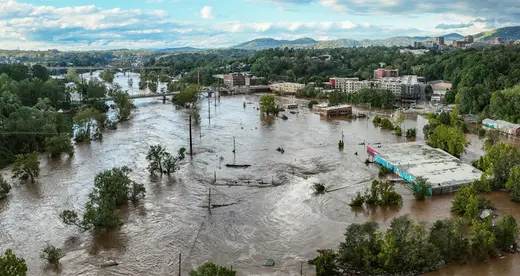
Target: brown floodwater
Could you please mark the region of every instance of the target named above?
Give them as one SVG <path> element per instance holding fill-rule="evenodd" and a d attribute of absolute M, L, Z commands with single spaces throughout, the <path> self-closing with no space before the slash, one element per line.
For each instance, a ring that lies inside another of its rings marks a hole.
<path fill-rule="evenodd" d="M 408 190 L 397 184 L 396 189 L 405 199 L 402 207 L 353 209 L 347 205 L 356 192 L 364 190 L 377 175 L 378 168 L 363 164 L 366 157 L 364 146 L 358 143 L 395 143 L 407 140 L 374 127 L 367 119 L 343 120 L 324 120 L 301 106 L 296 114 L 285 113 L 289 120 L 263 118 L 257 110 L 258 96 L 250 96 L 245 100 L 253 102 L 243 107 L 244 96 L 222 97 L 216 106 L 211 101 L 209 121 L 207 98 L 201 102 L 201 125 L 194 128 L 194 157 L 186 159 L 173 177 L 150 177 L 145 157 L 149 145 L 161 144 L 173 152 L 182 146 L 188 147 L 188 118 L 185 110 L 177 110 L 170 104 L 162 104 L 159 99 L 136 100 L 138 108 L 131 120 L 119 125 L 118 130 L 106 132 L 102 141 L 76 147 L 74 156 L 52 161 L 42 155 L 41 175 L 35 184 L 21 184 L 15 180 L 11 195 L 0 203 L 0 249 L 11 248 L 28 262 L 29 275 L 177 275 L 178 253 L 182 254 L 182 275 L 187 275 L 191 269 L 208 260 L 236 269 L 240 275 L 299 275 L 302 261 L 305 275 L 315 275 L 306 262 L 316 256 L 316 249 L 327 248 L 336 249 L 348 224 L 374 220 L 386 227 L 395 216 L 407 214 L 416 219 L 432 222 L 437 219 L 450 217 L 451 195 L 435 197 L 423 202 L 416 202 Z M 93 185 L 93 178 L 97 173 L 117 166 L 129 166 L 133 171 L 130 177 L 146 186 L 146 198 L 137 206 L 129 205 L 124 211 L 124 224 L 119 230 L 103 235 L 95 235 L 90 231 L 84 232 L 60 222 L 58 215 L 62 209 L 81 210 Z M 519 254 L 477 265 L 449 266 L 432 275 L 514 275 L 520 273 Z M 38 255 L 46 243 L 62 247 L 68 252 L 58 268 L 49 267 Z M 509 201 L 507 194 L 491 193 L 490 197 L 502 213 L 512 213 L 520 220 L 520 206 Z M 419 140 L 425 120 L 420 117 L 406 119 L 406 127 L 418 126 Z M 321 195 L 314 195 L 312 185 L 317 182 L 324 183 L 331 192 Z M 224 165 L 233 162 L 253 165 L 246 169 L 232 169 Z M 207 212 L 208 192 L 211 187 L 212 204 L 225 205 Z M 345 151 L 339 152 L 336 145 L 343 132 L 345 136 Z M 111 260 L 118 261 L 118 266 L 103 268 L 99 266 Z M 264 259 L 274 259 L 275 267 L 262 267 Z M 234 137 L 236 142 L 236 156 L 232 155 Z M 284 155 L 275 150 L 279 147 L 284 147 Z M 277 185 L 262 185 L 260 181 Z M 215 172 L 218 183 L 213 184 Z"/>

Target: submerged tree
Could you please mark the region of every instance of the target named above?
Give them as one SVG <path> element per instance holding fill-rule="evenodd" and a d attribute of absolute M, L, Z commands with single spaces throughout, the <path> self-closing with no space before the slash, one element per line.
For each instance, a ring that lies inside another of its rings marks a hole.
<path fill-rule="evenodd" d="M 510 192 L 511 201 L 520 202 L 520 166 L 517 165 L 512 168 L 508 180 L 506 183 L 506 187 Z"/>
<path fill-rule="evenodd" d="M 417 131 L 416 128 L 410 128 L 406 130 L 406 138 L 415 138 L 416 136 Z"/>
<path fill-rule="evenodd" d="M 81 142 L 90 141 L 91 139 L 95 139 L 99 137 L 101 132 L 100 128 L 104 123 L 105 118 L 101 112 L 93 108 L 85 108 L 77 113 L 74 117 L 74 123 L 77 125 L 78 129 L 75 137 L 75 141 L 80 143 Z"/>
<path fill-rule="evenodd" d="M 413 194 L 416 200 L 425 200 L 426 196 L 430 195 L 429 189 L 430 190 L 431 189 L 431 185 L 426 178 L 422 177 L 417 177 L 414 185 L 413 186 Z"/>
<path fill-rule="evenodd" d="M 311 262 L 316 267 L 315 272 L 316 270 L 316 276 L 331 276 L 340 275 L 338 267 L 336 262 L 337 254 L 333 250 L 328 249 L 324 250 L 316 250 L 319 254 L 317 258 Z"/>
<path fill-rule="evenodd" d="M 10 184 L 5 181 L 1 174 L 0 177 L 0 199 L 4 199 L 7 196 L 11 189 L 12 188 Z"/>
<path fill-rule="evenodd" d="M 135 107 L 132 100 L 129 95 L 128 93 L 119 91 L 115 93 L 114 94 L 114 101 L 115 103 L 117 116 L 119 121 L 124 121 L 128 120 L 130 116 L 132 111 Z"/>
<path fill-rule="evenodd" d="M 317 194 L 321 194 L 325 193 L 325 186 L 321 183 L 314 183 L 313 187 L 315 191 Z"/>
<path fill-rule="evenodd" d="M 15 255 L 11 249 L 7 249 L 4 255 L 0 255 L 0 275 L 5 276 L 23 276 L 27 275 L 27 266 L 25 261 L 23 258 L 19 258 Z"/>
<path fill-rule="evenodd" d="M 186 150 L 184 147 L 180 148 L 177 154 L 177 156 L 173 156 L 169 153 L 160 145 L 156 145 L 154 146 L 150 146 L 146 159 L 150 162 L 148 167 L 149 173 L 153 174 L 158 171 L 161 175 L 164 173 L 171 174 L 178 170 L 178 162 L 184 159 Z"/>
<path fill-rule="evenodd" d="M 517 248 L 517 238 L 519 231 L 518 226 L 516 220 L 512 215 L 508 214 L 501 217 L 497 223 L 494 229 L 495 237 L 495 243 L 498 248 L 505 251 L 515 251 Z"/>
<path fill-rule="evenodd" d="M 99 77 L 103 80 L 108 83 L 112 83 L 115 77 L 116 72 L 110 69 L 104 69 L 99 75 Z"/>
<path fill-rule="evenodd" d="M 16 160 L 13 166 L 12 170 L 13 174 L 13 178 L 18 178 L 24 180 L 30 179 L 33 184 L 35 181 L 34 179 L 38 177 L 40 173 L 40 163 L 37 152 L 34 152 L 30 154 L 21 154 L 16 156 Z"/>
<path fill-rule="evenodd" d="M 275 114 L 276 116 L 277 110 L 276 102 L 275 100 L 275 96 L 273 95 L 265 95 L 261 97 L 260 102 L 260 110 L 265 113 L 267 114 L 265 115 Z"/>
<path fill-rule="evenodd" d="M 127 175 L 132 171 L 127 167 L 109 169 L 95 176 L 93 191 L 88 195 L 89 200 L 85 206 L 85 211 L 83 215 L 83 219 L 81 219 L 77 212 L 70 210 L 65 210 L 60 213 L 59 217 L 66 225 L 74 225 L 86 230 L 93 228 L 103 230 L 109 230 L 117 228 L 122 224 L 118 212 L 118 208 L 128 201 L 136 202 L 145 196 L 145 190 L 144 185 L 136 183 Z"/>
<path fill-rule="evenodd" d="M 47 260 L 50 263 L 55 264 L 59 262 L 59 260 L 65 256 L 65 253 L 61 248 L 48 244 L 42 249 L 42 253 L 40 254 L 40 258 Z"/>
<path fill-rule="evenodd" d="M 184 107 L 188 104 L 192 104 L 192 105 L 197 102 L 199 95 L 199 87 L 196 85 L 189 85 L 178 94 L 173 97 L 173 104 L 177 106 Z"/>
<path fill-rule="evenodd" d="M 358 191 L 355 198 L 354 196 L 353 200 L 352 198 L 350 205 L 349 203 L 349 206 L 354 207 L 361 207 L 365 201 L 364 195 L 363 197 L 359 191 Z"/>
<path fill-rule="evenodd" d="M 189 275 L 192 276 L 236 276 L 236 272 L 229 269 L 225 267 L 217 265 L 213 263 L 209 262 L 207 262 L 200 266 L 195 270 L 192 270 Z"/>
<path fill-rule="evenodd" d="M 70 135 L 67 133 L 60 133 L 55 136 L 51 137 L 45 138 L 44 145 L 45 143 L 45 151 L 51 155 L 51 157 L 58 157 L 62 154 L 64 153 L 70 155 L 68 156 L 72 156 L 74 153 L 74 149 Z"/>

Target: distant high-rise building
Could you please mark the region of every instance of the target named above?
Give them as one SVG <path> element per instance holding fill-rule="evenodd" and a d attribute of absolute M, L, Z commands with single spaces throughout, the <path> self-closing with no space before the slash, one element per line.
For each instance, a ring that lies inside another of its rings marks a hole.
<path fill-rule="evenodd" d="M 435 37 L 435 42 L 438 44 L 436 45 L 443 46 L 445 45 L 445 42 L 444 37 L 440 36 L 441 37 Z"/>
<path fill-rule="evenodd" d="M 474 41 L 474 37 L 470 35 L 466 36 L 465 35 L 464 41 L 468 42 L 469 43 L 473 43 Z"/>

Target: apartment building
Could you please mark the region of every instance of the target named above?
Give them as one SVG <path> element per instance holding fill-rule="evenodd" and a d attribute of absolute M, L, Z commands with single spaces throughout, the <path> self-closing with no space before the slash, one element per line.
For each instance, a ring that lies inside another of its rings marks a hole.
<path fill-rule="evenodd" d="M 382 78 L 387 77 L 399 77 L 399 70 L 397 69 L 378 69 L 374 70 L 374 79 Z"/>
<path fill-rule="evenodd" d="M 329 83 L 333 84 L 336 89 L 344 93 L 355 93 L 364 88 L 375 89 L 382 89 L 391 91 L 394 95 L 396 99 L 396 104 L 415 103 L 423 97 L 424 95 L 426 85 L 424 82 L 424 78 L 413 75 L 407 75 L 400 77 L 385 77 L 373 80 L 367 80 L 361 81 L 357 78 L 332 78 Z"/>

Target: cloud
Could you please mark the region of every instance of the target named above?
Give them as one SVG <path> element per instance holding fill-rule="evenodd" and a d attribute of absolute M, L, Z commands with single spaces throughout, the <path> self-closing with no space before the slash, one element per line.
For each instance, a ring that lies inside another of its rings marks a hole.
<path fill-rule="evenodd" d="M 200 11 L 201 18 L 205 19 L 209 19 L 213 18 L 212 11 L 212 7 L 208 6 L 204 6 Z"/>
<path fill-rule="evenodd" d="M 0 0 L 0 48 L 42 49 L 55 48 L 64 50 L 126 48 L 175 47 L 187 46 L 200 47 L 223 47 L 238 44 L 245 41 L 261 37 L 270 37 L 286 39 L 292 39 L 304 37 L 337 39 L 342 38 L 362 39 L 369 38 L 384 38 L 394 36 L 440 34 L 447 27 L 462 29 L 464 33 L 472 34 L 493 27 L 501 27 L 507 24 L 511 25 L 520 19 L 505 20 L 499 16 L 482 16 L 475 14 L 440 13 L 428 18 L 434 22 L 444 22 L 435 29 L 433 24 L 427 32 L 407 27 L 396 27 L 386 16 L 377 23 L 373 21 L 363 22 L 351 20 L 319 20 L 309 13 L 336 11 L 341 9 L 345 12 L 362 12 L 361 6 L 374 1 L 366 0 L 253 0 L 280 4 L 284 7 L 305 11 L 310 9 L 305 5 L 318 2 L 322 7 L 312 7 L 307 15 L 298 20 L 297 15 L 270 21 L 266 20 L 250 21 L 227 20 L 217 15 L 218 20 L 203 20 L 181 21 L 175 15 L 161 9 L 129 9 L 122 8 L 104 9 L 94 5 L 72 6 L 60 7 L 22 3 L 15 0 Z M 369 6 L 378 12 L 387 13 L 386 9 L 398 9 L 406 0 L 391 0 L 385 2 L 386 7 L 382 8 L 377 5 Z M 209 5 L 199 11 L 198 16 L 205 18 L 214 18 L 213 10 Z M 417 19 L 406 19 L 412 22 L 422 22 L 423 18 L 420 14 Z M 463 29 L 460 24 L 471 22 L 471 27 Z M 164 0 L 164 3 L 183 0 Z M 153 8 L 162 7 L 153 4 Z M 448 0 L 438 0 L 442 3 Z M 457 6 L 454 10 L 462 9 Z M 347 2 L 355 4 L 349 6 Z M 143 5 L 148 8 L 152 5 Z"/>
<path fill-rule="evenodd" d="M 331 12 L 346 12 L 350 14 L 372 15 L 377 14 L 401 15 L 443 14 L 447 12 L 479 18 L 493 18 L 499 21 L 505 21 L 520 22 L 520 6 L 517 0 L 492 0 L 488 1 L 480 0 L 438 0 L 434 1 L 428 0 L 329 0 L 258 0 L 256 1 L 270 2 L 285 5 L 305 5 L 312 2 L 321 4 L 323 6 L 329 8 Z"/>
<path fill-rule="evenodd" d="M 439 24 L 434 28 L 439 29 L 445 30 L 452 29 L 456 29 L 467 28 L 473 26 L 473 23 L 463 24 L 465 23 L 453 24 L 447 24 L 441 23 L 443 24 Z"/>

